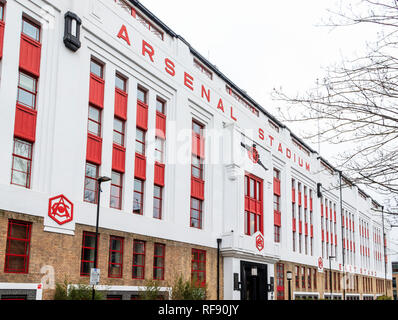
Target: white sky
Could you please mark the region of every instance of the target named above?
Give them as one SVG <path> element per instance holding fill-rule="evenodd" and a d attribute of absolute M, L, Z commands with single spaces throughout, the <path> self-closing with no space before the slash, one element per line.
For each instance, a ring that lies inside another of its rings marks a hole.
<path fill-rule="evenodd" d="M 203 0 L 199 1 L 173 0 L 162 1 L 156 0 L 141 0 L 140 2 L 176 33 L 181 36 L 237 85 L 244 90 L 256 101 L 272 114 L 277 115 L 276 107 L 284 107 L 277 102 L 271 100 L 270 94 L 274 88 L 282 87 L 285 92 L 293 94 L 302 93 L 314 86 L 317 78 L 321 79 L 325 74 L 324 68 L 340 62 L 343 58 L 356 57 L 365 47 L 366 43 L 376 39 L 376 31 L 373 25 L 361 25 L 353 27 L 332 28 L 323 26 L 333 15 L 328 10 L 339 12 L 341 0 L 248 0 L 244 1 L 230 0 Z M 321 146 L 321 155 L 333 163 L 334 154 L 343 150 L 329 146 Z M 285 124 L 300 136 L 300 127 L 292 123 Z M 355 9 L 359 0 L 342 0 L 345 7 L 350 1 Z M 316 151 L 318 146 L 311 145 Z M 377 194 L 371 193 L 378 200 Z"/>

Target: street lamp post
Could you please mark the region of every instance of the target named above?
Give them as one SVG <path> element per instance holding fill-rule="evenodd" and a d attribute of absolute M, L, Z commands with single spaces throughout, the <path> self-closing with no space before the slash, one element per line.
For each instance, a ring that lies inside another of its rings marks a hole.
<path fill-rule="evenodd" d="M 291 287 L 292 273 L 291 271 L 287 271 L 286 276 L 286 277 L 288 281 L 288 300 L 291 300 Z"/>
<path fill-rule="evenodd" d="M 333 296 L 331 295 L 333 295 L 332 282 L 332 278 L 331 263 L 331 259 L 333 259 L 336 257 L 334 256 L 330 256 L 328 257 L 329 259 L 329 276 L 330 292 L 330 296 L 331 298 L 329 299 L 333 300 Z"/>
<path fill-rule="evenodd" d="M 102 182 L 106 182 L 111 180 L 111 178 L 104 176 L 101 177 L 97 179 L 98 184 L 97 195 L 97 207 L 96 226 L 95 246 L 94 249 L 94 267 L 96 270 L 97 266 L 97 250 L 98 242 L 97 244 L 98 238 L 99 219 L 100 203 L 100 193 L 102 192 L 101 188 L 101 184 Z M 93 284 L 92 295 L 92 300 L 94 300 L 95 294 L 95 287 Z"/>

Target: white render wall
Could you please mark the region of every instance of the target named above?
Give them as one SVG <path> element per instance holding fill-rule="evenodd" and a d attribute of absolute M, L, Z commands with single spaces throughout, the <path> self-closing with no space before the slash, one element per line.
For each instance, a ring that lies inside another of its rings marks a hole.
<path fill-rule="evenodd" d="M 316 195 L 316 183 L 321 182 L 324 190 L 329 189 L 338 182 L 338 174 L 333 177 L 324 171 L 315 152 L 309 157 L 292 143 L 289 130 L 283 129 L 278 133 L 269 126 L 267 117 L 262 112 L 258 118 L 226 93 L 224 80 L 213 73 L 213 81 L 193 67 L 193 56 L 185 43 L 165 33 L 165 40 L 161 41 L 112 1 L 101 0 L 71 1 L 9 0 L 6 6 L 4 52 L 1 67 L 0 98 L 0 195 L 0 209 L 45 217 L 45 230 L 73 234 L 75 224 L 95 225 L 96 205 L 83 202 L 83 192 L 86 155 L 90 57 L 93 56 L 105 63 L 105 95 L 102 125 L 103 148 L 100 175 L 111 176 L 115 71 L 128 77 L 128 117 L 126 129 L 126 171 L 124 175 L 123 211 L 109 209 L 110 183 L 102 184 L 100 227 L 135 233 L 211 247 L 217 247 L 217 238 L 221 238 L 225 265 L 224 273 L 226 289 L 232 285 L 232 273 L 237 271 L 241 259 L 269 264 L 269 276 L 273 276 L 272 264 L 280 260 L 289 261 L 316 266 L 321 252 L 320 202 Z M 18 75 L 19 49 L 22 13 L 32 17 L 42 24 L 42 53 L 38 95 L 36 141 L 34 146 L 31 190 L 10 185 L 12 147 Z M 189 228 L 190 189 L 190 130 L 193 117 L 205 123 L 209 135 L 206 139 L 205 193 L 203 230 Z M 147 179 L 145 185 L 144 216 L 132 214 L 134 170 L 134 154 L 137 83 L 149 89 L 149 104 L 147 146 Z M 314 210 L 314 256 L 292 252 L 291 177 L 313 190 Z M 157 95 L 167 101 L 166 169 L 162 220 L 152 219 L 155 106 Z M 264 230 L 265 248 L 260 252 L 256 249 L 254 237 L 244 235 L 244 170 L 264 179 Z M 381 226 L 381 221 L 371 210 L 371 201 L 359 198 L 357 188 L 343 189 L 343 207 L 355 215 L 356 259 L 359 273 L 359 216 L 370 222 L 370 231 L 373 225 Z M 49 198 L 63 193 L 74 205 L 74 220 L 61 228 L 47 216 Z M 70 9 L 82 19 L 81 41 L 82 46 L 75 54 L 63 45 L 64 15 Z M 281 205 L 282 217 L 281 244 L 274 244 L 273 218 L 273 166 L 281 171 Z M 338 260 L 332 262 L 333 269 L 338 270 L 341 262 L 341 230 L 339 189 L 322 193 L 337 204 Z M 248 144 L 256 143 L 262 161 L 269 170 L 253 165 L 240 145 L 241 140 Z M 155 63 L 141 53 L 143 39 L 155 48 Z M 293 160 L 286 157 L 286 148 L 312 166 L 310 172 Z M 164 71 L 164 58 L 170 58 L 175 64 L 176 76 L 172 77 Z M 123 24 L 128 30 L 131 46 L 116 36 Z M 194 77 L 194 92 L 184 86 L 184 71 Z M 211 89 L 211 103 L 201 96 L 201 85 Z M 217 109 L 218 98 L 223 98 L 225 113 Z M 384 277 L 384 268 L 377 270 L 377 276 Z M 230 119 L 231 105 L 237 121 Z M 259 138 L 259 127 L 263 130 L 264 140 Z M 277 151 L 280 142 L 284 152 Z M 371 255 L 373 242 L 370 235 Z M 386 277 L 391 278 L 391 269 Z M 272 147 L 269 136 L 273 137 Z"/>

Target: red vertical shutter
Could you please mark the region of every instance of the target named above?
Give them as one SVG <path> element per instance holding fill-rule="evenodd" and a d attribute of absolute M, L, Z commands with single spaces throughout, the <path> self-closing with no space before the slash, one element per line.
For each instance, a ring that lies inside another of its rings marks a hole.
<path fill-rule="evenodd" d="M 301 206 L 302 204 L 301 193 L 299 190 L 298 195 L 298 205 Z"/>
<path fill-rule="evenodd" d="M 195 133 L 193 133 L 192 136 L 192 153 L 197 156 L 203 159 L 204 157 L 204 138 L 201 136 Z"/>
<path fill-rule="evenodd" d="M 313 226 L 312 224 L 310 228 L 311 232 L 311 238 L 315 237 L 314 236 L 313 231 Z"/>
<path fill-rule="evenodd" d="M 102 154 L 102 138 L 99 137 L 88 133 L 87 142 L 86 158 L 88 162 L 91 162 L 95 164 L 100 165 L 101 164 Z"/>
<path fill-rule="evenodd" d="M 313 200 L 314 199 L 310 198 L 310 210 L 312 213 L 313 209 Z"/>
<path fill-rule="evenodd" d="M 281 224 L 281 213 L 277 211 L 274 211 L 274 224 L 275 226 L 279 226 L 280 228 Z"/>
<path fill-rule="evenodd" d="M 136 126 L 140 128 L 141 129 L 146 131 L 148 127 L 147 128 L 148 118 L 148 105 L 138 100 L 137 103 L 137 115 Z"/>
<path fill-rule="evenodd" d="M 117 88 L 115 90 L 115 109 L 114 111 L 116 116 L 124 120 L 127 120 L 127 108 L 128 94 L 125 92 Z"/>
<path fill-rule="evenodd" d="M 14 136 L 28 141 L 33 143 L 35 141 L 36 125 L 37 111 L 23 106 L 17 105 L 16 108 L 15 120 L 14 129 Z"/>
<path fill-rule="evenodd" d="M 0 60 L 2 59 L 3 51 L 4 34 L 5 24 L 3 21 L 0 21 Z"/>
<path fill-rule="evenodd" d="M 321 217 L 323 217 L 324 213 L 324 209 L 323 211 L 324 207 L 323 209 L 323 203 L 321 203 Z"/>
<path fill-rule="evenodd" d="M 102 79 L 93 74 L 90 74 L 90 81 L 89 100 L 90 104 L 91 104 L 99 108 L 103 109 L 104 103 L 104 89 L 105 81 Z"/>
<path fill-rule="evenodd" d="M 41 44 L 38 42 L 30 38 L 23 34 L 21 34 L 20 51 L 20 68 L 25 71 L 37 77 L 41 76 L 40 75 L 40 68 L 41 48 Z"/>
<path fill-rule="evenodd" d="M 165 139 L 166 131 L 166 116 L 163 114 L 157 111 L 156 114 L 156 130 L 157 128 L 156 135 L 159 137 L 163 139 Z"/>
<path fill-rule="evenodd" d="M 191 179 L 191 196 L 198 199 L 203 200 L 204 200 L 204 181 L 196 178 L 192 176 Z"/>
<path fill-rule="evenodd" d="M 295 203 L 296 201 L 295 193 L 295 189 L 293 187 L 292 190 L 292 202 Z"/>
<path fill-rule="evenodd" d="M 164 177 L 165 165 L 156 162 L 155 165 L 154 183 L 155 184 L 159 186 L 164 186 Z"/>
<path fill-rule="evenodd" d="M 296 231 L 296 219 L 294 218 L 292 218 L 292 229 L 295 233 Z"/>
<path fill-rule="evenodd" d="M 304 208 L 307 209 L 307 196 L 305 193 L 304 198 Z"/>
<path fill-rule="evenodd" d="M 116 144 L 113 144 L 112 164 L 112 169 L 118 172 L 124 173 L 125 171 L 125 148 Z"/>
<path fill-rule="evenodd" d="M 135 177 L 140 179 L 142 180 L 146 180 L 146 157 L 142 155 L 136 153 L 135 156 Z"/>

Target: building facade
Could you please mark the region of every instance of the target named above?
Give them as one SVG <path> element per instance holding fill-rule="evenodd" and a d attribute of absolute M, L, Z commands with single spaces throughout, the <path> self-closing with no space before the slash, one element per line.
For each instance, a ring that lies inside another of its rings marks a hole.
<path fill-rule="evenodd" d="M 208 299 L 329 299 L 373 299 L 386 293 L 392 295 L 390 264 L 386 255 L 390 227 L 381 222 L 382 207 L 342 175 L 204 58 L 199 53 L 137 1 L 113 0 L 64 1 L 0 0 L 0 144 L 2 148 L 0 159 L 0 296 L 4 299 L 53 299 L 55 284 L 66 280 L 74 284 L 89 282 L 90 271 L 94 264 L 95 231 L 99 195 L 98 267 L 101 272 L 100 289 L 110 299 L 135 299 L 147 280 L 158 280 L 165 299 L 175 278 L 180 275 L 200 286 L 208 286 Z M 111 181 L 104 181 L 98 194 L 99 177 L 109 177 Z M 292 272 L 292 280 L 287 280 L 288 272 Z"/>

